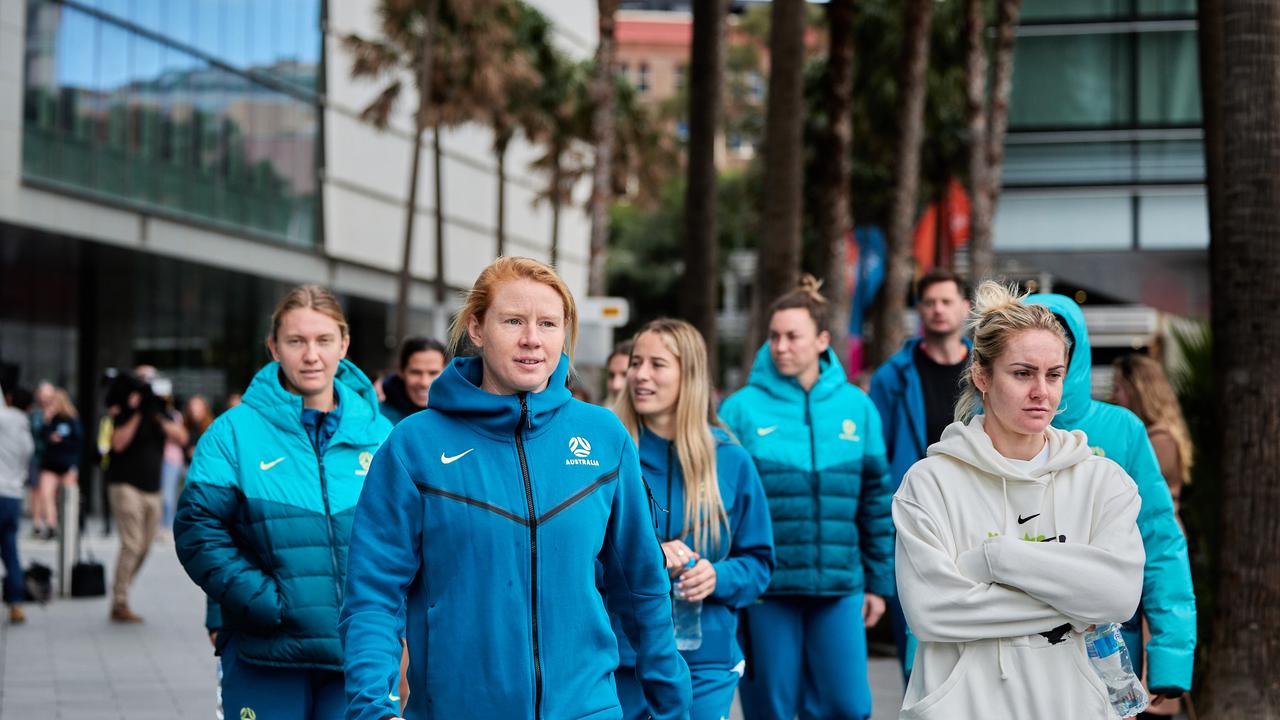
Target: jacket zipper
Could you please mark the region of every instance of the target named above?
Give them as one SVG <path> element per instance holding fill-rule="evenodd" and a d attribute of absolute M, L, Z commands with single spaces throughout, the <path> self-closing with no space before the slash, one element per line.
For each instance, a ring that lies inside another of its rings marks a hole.
<path fill-rule="evenodd" d="M 315 447 L 318 462 L 319 476 L 326 523 L 334 582 L 339 605 L 343 602 L 343 588 L 340 580 L 339 565 L 336 549 L 332 515 L 327 489 L 327 481 L 325 473 L 323 454 Z"/>
<path fill-rule="evenodd" d="M 673 539 L 671 535 L 671 514 L 673 477 L 672 466 L 672 450 L 673 444 L 669 444 L 667 448 L 667 494 L 666 499 L 667 511 L 665 541 L 669 541 Z"/>
<path fill-rule="evenodd" d="M 522 430 L 529 421 L 526 394 L 520 393 L 521 412 L 520 421 L 515 429 L 515 439 L 525 491 L 529 520 L 530 554 L 530 566 L 532 650 L 535 678 L 535 718 L 541 718 L 540 708 L 543 689 L 540 659 L 540 649 L 538 613 L 537 528 L 538 523 L 535 513 L 532 487 L 524 445 Z"/>
<path fill-rule="evenodd" d="M 816 580 L 820 586 L 821 581 L 822 555 L 822 523 L 821 504 L 818 473 L 816 465 L 816 443 L 811 413 L 811 392 L 805 392 L 805 424 L 809 432 L 811 471 L 811 483 L 814 505 L 816 540 Z"/>

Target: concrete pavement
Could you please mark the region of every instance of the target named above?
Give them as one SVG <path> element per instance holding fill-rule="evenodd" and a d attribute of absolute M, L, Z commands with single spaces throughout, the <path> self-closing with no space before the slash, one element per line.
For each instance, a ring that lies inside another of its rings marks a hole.
<path fill-rule="evenodd" d="M 46 606 L 27 604 L 28 623 L 13 628 L 0 620 L 0 720 L 163 720 L 186 719 L 211 720 L 215 711 L 215 659 L 203 627 L 204 597 L 179 566 L 170 541 L 158 539 L 136 579 L 130 598 L 133 609 L 146 619 L 143 625 L 120 625 L 108 622 L 109 598 L 79 599 L 56 598 Z M 870 670 L 875 702 L 874 720 L 895 719 L 901 696 L 901 680 L 893 660 L 874 659 Z M 96 520 L 83 540 L 83 548 L 106 566 L 108 588 L 113 575 L 117 538 L 103 538 Z M 28 528 L 24 527 L 20 553 L 25 567 L 33 559 L 53 567 L 58 544 L 30 541 Z M 735 704 L 733 719 L 740 720 L 741 712 Z"/>

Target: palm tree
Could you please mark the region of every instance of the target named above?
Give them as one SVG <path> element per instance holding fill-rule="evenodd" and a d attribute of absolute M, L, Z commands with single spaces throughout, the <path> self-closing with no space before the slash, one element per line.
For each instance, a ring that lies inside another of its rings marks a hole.
<path fill-rule="evenodd" d="M 572 188 L 587 171 L 586 160 L 579 146 L 590 137 L 590 105 L 587 97 L 590 69 L 587 64 L 571 61 L 551 44 L 539 49 L 534 63 L 541 81 L 534 98 L 535 108 L 531 137 L 545 146 L 545 152 L 531 164 L 548 177 L 548 187 L 537 199 L 550 202 L 552 213 L 549 254 L 551 264 L 555 265 L 559 258 L 560 211 L 564 203 L 572 201 Z"/>
<path fill-rule="evenodd" d="M 868 349 L 869 363 L 873 366 L 883 362 L 901 345 L 903 333 L 903 312 L 912 274 L 911 256 L 912 234 L 918 199 L 921 146 L 924 134 L 923 118 L 929 57 L 933 0 L 904 0 L 905 16 L 901 90 L 899 102 L 899 136 L 895 167 L 894 195 L 890 221 L 884 283 L 873 319 L 874 335 Z"/>
<path fill-rule="evenodd" d="M 765 180 L 763 228 L 757 269 L 758 287 L 754 304 L 754 337 L 748 337 L 748 346 L 752 347 L 767 334 L 769 303 L 796 285 L 800 270 L 803 197 L 803 86 L 805 10 L 804 0 L 773 0 L 770 29 L 770 69 L 765 131 Z"/>
<path fill-rule="evenodd" d="M 595 160 L 593 168 L 593 185 L 589 211 L 591 221 L 590 256 L 588 279 L 588 294 L 596 296 L 605 294 L 607 272 L 608 209 L 612 193 L 612 169 L 615 133 L 614 125 L 615 55 L 615 18 L 621 0 L 598 0 L 598 42 L 591 91 L 593 108 L 592 117 L 592 140 L 595 146 Z"/>
<path fill-rule="evenodd" d="M 693 0 L 693 34 L 689 69 L 687 75 L 689 90 L 687 164 L 687 178 L 684 220 L 684 272 L 681 291 L 682 315 L 703 334 L 707 344 L 709 366 L 712 378 L 717 377 L 718 359 L 718 338 L 716 325 L 717 273 L 716 187 L 715 144 L 721 121 L 725 25 L 728 6 L 726 0 Z"/>
<path fill-rule="evenodd" d="M 1222 54 L 1207 61 L 1209 67 L 1226 69 L 1203 78 L 1203 92 L 1217 96 L 1204 107 L 1219 116 L 1205 118 L 1222 131 L 1209 139 L 1221 142 L 1219 175 L 1208 177 L 1209 186 L 1220 185 L 1221 217 L 1216 222 L 1210 250 L 1211 299 L 1218 434 L 1221 454 L 1222 517 L 1217 589 L 1203 690 L 1204 716 L 1217 718 L 1272 717 L 1280 703 L 1280 686 L 1275 681 L 1274 668 L 1280 667 L 1280 614 L 1280 548 L 1274 540 L 1280 535 L 1280 426 L 1280 384 L 1267 381 L 1280 351 L 1280 323 L 1273 309 L 1280 301 L 1280 167 L 1280 128 L 1274 120 L 1280 111 L 1280 6 L 1271 0 L 1218 0 L 1200 3 L 1205 30 L 1222 34 L 1205 44 Z"/>
<path fill-rule="evenodd" d="M 851 147 L 852 137 L 853 43 L 853 0 L 831 0 L 826 7 L 828 26 L 828 50 L 824 86 L 827 126 L 819 147 L 820 187 L 817 191 L 819 234 L 826 247 L 823 291 L 832 304 L 831 332 L 833 345 L 843 360 L 846 352 L 851 300 L 846 275 L 846 249 L 847 235 L 852 229 L 850 206 Z"/>
<path fill-rule="evenodd" d="M 406 70 L 412 73 L 419 102 L 414 117 L 415 122 L 401 263 L 398 278 L 394 348 L 408 335 L 408 296 L 411 277 L 412 240 L 417 200 L 417 183 L 421 151 L 421 136 L 427 125 L 433 67 L 434 46 L 440 0 L 425 0 L 415 3 L 382 0 L 377 9 L 384 36 L 383 40 L 367 40 L 353 34 L 344 38 L 343 45 L 353 55 L 352 78 L 380 79 Z M 400 78 L 393 78 L 360 116 L 381 128 L 385 128 L 392 110 L 401 93 L 402 85 Z M 437 267 L 437 275 L 442 276 L 442 267 Z"/>

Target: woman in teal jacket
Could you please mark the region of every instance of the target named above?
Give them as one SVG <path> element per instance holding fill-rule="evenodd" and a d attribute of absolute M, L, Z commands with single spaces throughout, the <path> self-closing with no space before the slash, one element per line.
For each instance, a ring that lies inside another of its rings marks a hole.
<path fill-rule="evenodd" d="M 868 718 L 871 712 L 864 627 L 874 626 L 885 610 L 884 597 L 894 594 L 894 533 L 890 515 L 891 487 L 879 417 L 867 395 L 849 383 L 829 343 L 827 304 L 808 275 L 799 288 L 774 302 L 770 316 L 769 342 L 759 352 L 747 386 L 724 401 L 720 414 L 754 459 L 763 481 L 773 523 L 777 569 L 762 602 L 747 608 L 748 674 L 742 684 L 744 715 L 749 719 L 790 720 L 795 717 Z"/>
<path fill-rule="evenodd" d="M 334 296 L 322 287 L 302 286 L 289 293 L 274 312 L 268 346 L 275 359 L 256 375 L 241 403 L 218 418 L 198 443 L 173 525 L 176 551 L 185 569 L 222 613 L 214 638 L 223 663 L 223 703 L 230 717 L 321 719 L 339 718 L 345 705 L 342 652 L 337 629 L 354 508 L 375 451 L 392 428 L 379 411 L 375 390 L 363 372 L 344 358 L 349 341 L 347 322 Z"/>
<path fill-rule="evenodd" d="M 1172 498 L 1141 420 L 1127 409 L 1091 398 L 1091 346 L 1083 312 L 1072 299 L 1056 294 L 1030 295 L 1025 302 L 1046 306 L 1058 317 L 1074 343 L 1060 407 L 1052 425 L 1062 429 L 1084 431 L 1096 453 L 1117 462 L 1136 482 L 1142 502 L 1138 523 L 1146 553 L 1142 598 L 1138 614 L 1123 627 L 1126 643 L 1137 667 L 1142 667 L 1143 648 L 1140 619 L 1145 616 L 1152 636 L 1145 647 L 1148 686 L 1154 695 L 1174 697 L 1190 691 L 1196 644 L 1196 607 L 1186 541 L 1175 515 Z"/>
<path fill-rule="evenodd" d="M 658 528 L 668 571 L 676 582 L 675 594 L 677 644 L 690 669 L 693 701 L 691 720 L 717 720 L 728 716 L 745 663 L 737 640 L 738 611 L 754 602 L 766 588 L 774 566 L 772 528 L 760 478 L 748 453 L 723 430 L 713 408 L 705 342 L 695 328 L 686 321 L 665 319 L 648 322 L 636 336 L 629 358 L 627 383 L 616 410 L 639 448 L 642 471 L 659 507 Z M 635 673 L 635 654 L 626 639 L 620 617 L 613 616 L 614 629 L 619 638 L 620 666 L 615 676 L 624 716 L 630 720 L 644 719 L 650 714 Z M 678 620 L 691 619 L 687 628 Z"/>
<path fill-rule="evenodd" d="M 455 359 L 431 387 L 430 407 L 400 422 L 375 458 L 356 513 L 340 629 L 347 656 L 348 720 L 382 720 L 400 715 L 396 692 L 401 660 L 400 637 L 407 638 L 410 689 L 405 718 L 571 718 L 614 719 L 622 717 L 612 675 L 618 664 L 618 643 L 610 627 L 608 610 L 616 614 L 637 656 L 637 674 L 654 717 L 661 720 L 689 717 L 689 674 L 675 646 L 668 581 L 633 443 L 612 412 L 572 399 L 565 383 L 578 321 L 572 294 L 549 266 L 526 258 L 500 258 L 482 272 L 453 324 L 455 348 L 464 332 L 481 356 Z M 606 599 L 596 587 L 596 563 L 602 567 Z"/>

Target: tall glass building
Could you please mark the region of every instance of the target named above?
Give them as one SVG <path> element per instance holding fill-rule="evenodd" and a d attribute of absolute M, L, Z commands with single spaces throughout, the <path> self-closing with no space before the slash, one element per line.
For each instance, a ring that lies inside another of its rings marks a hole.
<path fill-rule="evenodd" d="M 1017 40 L 1002 195 L 997 210 L 995 245 L 1001 256 L 1026 269 L 1052 270 L 1074 283 L 1098 289 L 1119 298 L 1195 315 L 1207 308 L 1207 265 L 1208 225 L 1203 154 L 1195 0 L 1024 0 Z"/>

